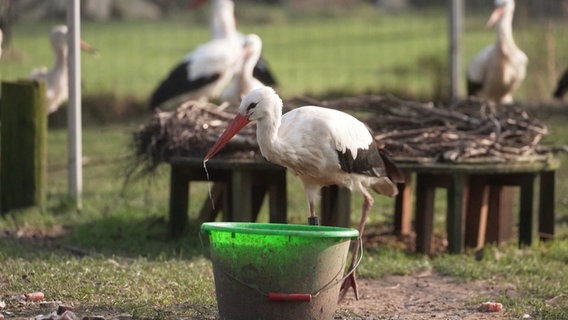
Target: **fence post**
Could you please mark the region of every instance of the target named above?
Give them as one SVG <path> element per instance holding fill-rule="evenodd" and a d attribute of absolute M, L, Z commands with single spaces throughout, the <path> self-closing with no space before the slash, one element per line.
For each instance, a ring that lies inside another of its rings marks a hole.
<path fill-rule="evenodd" d="M 450 96 L 451 100 L 457 100 L 460 96 L 460 89 L 463 82 L 461 69 L 462 67 L 462 57 L 461 42 L 463 30 L 464 0 L 449 0 L 450 2 L 449 40 L 449 59 L 450 63 L 449 70 Z"/>
<path fill-rule="evenodd" d="M 41 81 L 21 80 L 19 81 L 2 81 L 1 88 L 2 95 L 0 103 L 0 121 L 1 125 L 0 134 L 0 212 L 4 214 L 11 210 L 34 206 L 44 207 L 46 196 L 47 142 L 47 114 L 45 102 L 45 84 Z"/>

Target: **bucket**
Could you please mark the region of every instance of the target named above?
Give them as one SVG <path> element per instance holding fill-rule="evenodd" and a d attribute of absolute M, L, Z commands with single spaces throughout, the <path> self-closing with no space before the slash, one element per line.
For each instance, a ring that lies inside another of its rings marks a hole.
<path fill-rule="evenodd" d="M 201 229 L 202 242 L 212 262 L 214 275 L 216 295 L 220 319 L 225 320 L 263 320 L 318 319 L 331 320 L 336 310 L 340 286 L 344 278 L 346 262 L 351 240 L 358 238 L 358 230 L 337 227 L 266 223 L 213 222 L 202 224 Z"/>

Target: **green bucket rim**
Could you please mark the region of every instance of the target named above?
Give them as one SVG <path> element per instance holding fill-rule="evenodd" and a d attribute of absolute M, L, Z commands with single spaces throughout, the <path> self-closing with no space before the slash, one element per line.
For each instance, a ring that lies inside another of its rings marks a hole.
<path fill-rule="evenodd" d="M 311 237 L 318 238 L 359 238 L 359 233 L 357 229 L 329 226 L 319 226 L 292 224 L 268 223 L 231 222 L 208 222 L 201 225 L 201 231 L 211 231 L 232 232 L 246 234 L 268 235 L 289 236 Z"/>

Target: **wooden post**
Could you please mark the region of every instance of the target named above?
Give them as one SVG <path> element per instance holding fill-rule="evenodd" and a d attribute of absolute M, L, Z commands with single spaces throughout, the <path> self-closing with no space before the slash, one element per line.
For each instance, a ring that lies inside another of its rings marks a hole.
<path fill-rule="evenodd" d="M 82 164 L 82 146 L 81 83 L 80 44 L 80 0 L 67 1 L 67 18 L 69 29 L 68 41 L 69 45 L 68 69 L 69 75 L 69 95 L 67 112 L 68 132 L 68 158 L 69 174 L 68 178 L 70 195 L 75 199 L 76 208 L 79 212 L 82 208 L 82 187 L 83 183 Z"/>
<path fill-rule="evenodd" d="M 335 185 L 322 187 L 321 192 L 321 225 L 331 226 L 350 227 L 351 193 L 349 189 Z"/>
<path fill-rule="evenodd" d="M 463 31 L 463 19 L 464 13 L 463 4 L 463 0 L 450 0 L 450 12 L 449 35 L 449 58 L 450 62 L 449 69 L 450 97 L 453 101 L 460 97 L 460 89 L 462 85 L 461 58 L 461 39 Z"/>
<path fill-rule="evenodd" d="M 47 141 L 47 116 L 45 100 L 45 86 L 43 82 L 23 80 L 11 82 L 2 81 L 2 99 L 0 103 L 0 118 L 1 126 L 0 179 L 1 209 L 2 215 L 10 210 L 34 206 L 44 207 L 46 195 Z"/>

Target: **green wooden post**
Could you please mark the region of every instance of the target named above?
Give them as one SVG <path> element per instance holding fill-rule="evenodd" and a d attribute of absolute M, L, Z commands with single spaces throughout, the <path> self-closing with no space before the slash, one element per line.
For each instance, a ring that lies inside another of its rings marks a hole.
<path fill-rule="evenodd" d="M 33 206 L 43 207 L 46 199 L 47 137 L 47 115 L 45 101 L 45 83 L 36 81 L 21 80 L 19 81 L 3 81 L 1 86 L 0 117 L 1 128 L 0 133 L 1 144 L 0 151 L 0 182 L 1 210 L 2 214 L 14 209 L 18 209 Z"/>

